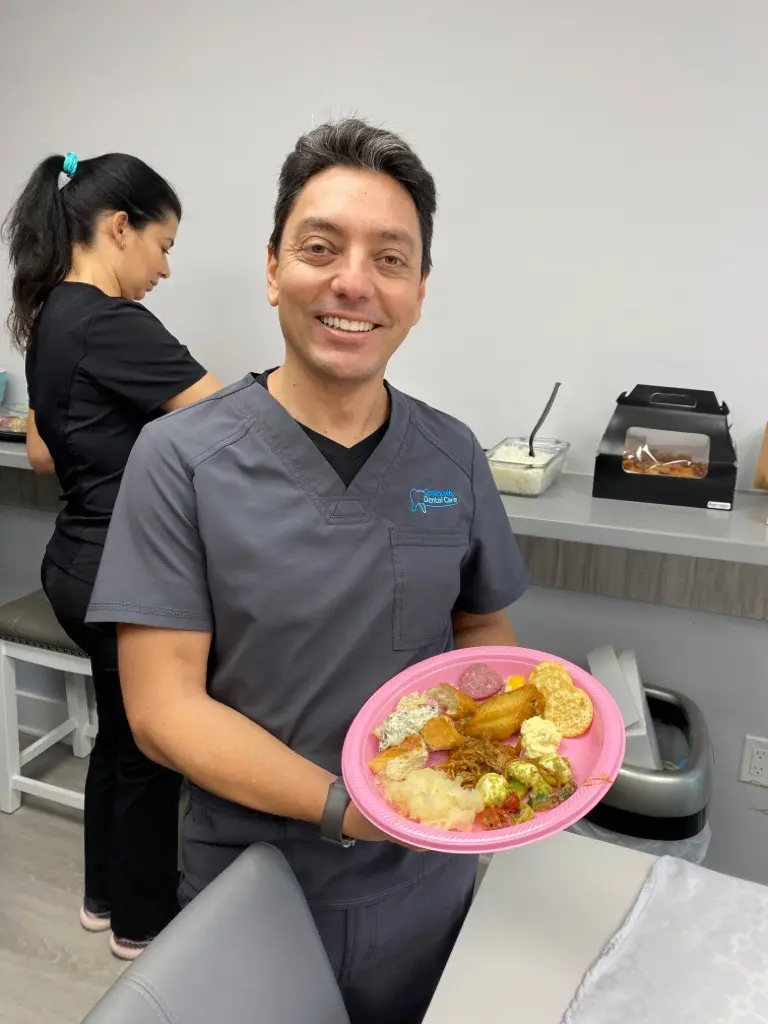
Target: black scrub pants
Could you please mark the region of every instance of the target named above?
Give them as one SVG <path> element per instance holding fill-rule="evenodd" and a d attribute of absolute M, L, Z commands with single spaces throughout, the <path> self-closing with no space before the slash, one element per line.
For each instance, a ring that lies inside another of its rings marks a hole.
<path fill-rule="evenodd" d="M 139 941 L 156 936 L 178 912 L 178 811 L 181 776 L 149 760 L 135 745 L 123 703 L 118 672 L 116 631 L 112 626 L 84 623 L 93 586 L 66 573 L 46 557 L 42 569 L 43 588 L 64 631 L 91 659 L 99 726 L 89 764 L 85 788 L 84 834 L 85 896 L 110 908 L 112 929 L 118 938 Z"/>

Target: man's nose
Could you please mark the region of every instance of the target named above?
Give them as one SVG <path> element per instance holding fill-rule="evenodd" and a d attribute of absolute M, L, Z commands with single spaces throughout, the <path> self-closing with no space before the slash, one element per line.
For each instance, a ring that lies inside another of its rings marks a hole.
<path fill-rule="evenodd" d="M 338 268 L 332 283 L 332 290 L 337 297 L 345 298 L 352 302 L 372 299 L 375 291 L 373 275 L 373 269 L 366 255 L 349 252 Z"/>

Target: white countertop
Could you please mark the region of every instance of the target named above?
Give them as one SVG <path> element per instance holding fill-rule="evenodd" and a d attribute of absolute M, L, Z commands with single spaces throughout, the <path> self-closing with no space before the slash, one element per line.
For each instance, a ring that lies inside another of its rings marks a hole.
<path fill-rule="evenodd" d="M 0 466 L 25 469 L 31 470 L 32 468 L 26 456 L 26 447 L 24 443 L 19 443 L 7 441 L 0 441 Z"/>
<path fill-rule="evenodd" d="M 531 1024 L 558 1024 L 584 975 L 631 910 L 655 860 L 651 855 L 566 833 L 541 842 L 494 856 L 476 896 L 423 1024 L 467 1024 L 476 1020 L 499 1017 L 502 1006 L 509 1005 L 509 1019 Z"/>
<path fill-rule="evenodd" d="M 548 492 L 539 497 L 502 496 L 514 532 L 521 535 L 671 554 L 761 565 L 768 565 L 768 496 L 758 492 L 736 492 L 733 511 L 729 512 L 592 498 L 592 477 L 587 475 L 564 474 Z"/>

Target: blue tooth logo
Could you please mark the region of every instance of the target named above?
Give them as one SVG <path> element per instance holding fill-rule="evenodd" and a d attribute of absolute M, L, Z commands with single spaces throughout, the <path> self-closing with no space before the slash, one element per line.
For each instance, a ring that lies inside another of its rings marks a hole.
<path fill-rule="evenodd" d="M 411 509 L 412 514 L 418 511 L 420 511 L 426 515 L 425 491 L 413 489 L 410 491 Z"/>
<path fill-rule="evenodd" d="M 452 490 L 437 490 L 411 489 L 410 493 L 411 513 L 419 512 L 426 514 L 428 508 L 444 508 L 454 506 L 458 504 L 458 498 Z"/>

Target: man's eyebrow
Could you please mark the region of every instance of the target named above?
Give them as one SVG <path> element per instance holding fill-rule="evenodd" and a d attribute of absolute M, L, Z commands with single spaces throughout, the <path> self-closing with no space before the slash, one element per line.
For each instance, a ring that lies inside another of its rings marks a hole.
<path fill-rule="evenodd" d="M 345 235 L 343 228 L 338 224 L 326 218 L 309 216 L 300 221 L 296 229 L 298 233 L 314 230 L 340 235 Z M 413 249 L 417 247 L 412 235 L 407 230 L 391 228 L 382 230 L 375 233 L 375 237 L 382 241 L 403 244 Z"/>
<path fill-rule="evenodd" d="M 413 249 L 417 247 L 415 241 L 411 234 L 403 229 L 385 229 L 379 233 L 380 240 L 396 243 L 403 244 Z"/>
<path fill-rule="evenodd" d="M 325 218 L 311 216 L 305 218 L 298 223 L 296 231 L 300 232 L 311 230 L 325 231 L 331 233 L 339 235 L 343 234 L 341 227 L 332 221 Z"/>

